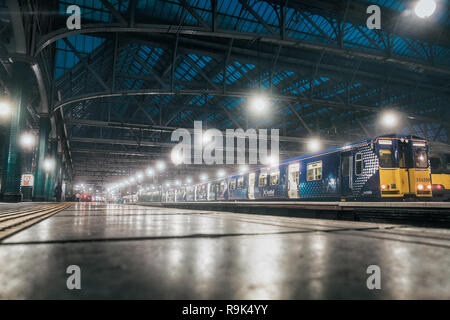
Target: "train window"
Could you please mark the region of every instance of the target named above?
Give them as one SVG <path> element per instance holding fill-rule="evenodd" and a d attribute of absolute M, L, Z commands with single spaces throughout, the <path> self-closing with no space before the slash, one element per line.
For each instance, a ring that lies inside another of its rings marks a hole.
<path fill-rule="evenodd" d="M 437 170 L 441 168 L 441 159 L 436 157 L 432 157 L 434 158 L 430 158 L 430 163 L 432 171 L 433 170 Z"/>
<path fill-rule="evenodd" d="M 259 177 L 258 186 L 261 187 L 266 186 L 267 184 L 267 173 L 260 173 Z"/>
<path fill-rule="evenodd" d="M 243 177 L 239 177 L 238 180 L 237 188 L 239 189 L 243 189 L 244 187 L 244 177 L 242 176 Z"/>
<path fill-rule="evenodd" d="M 230 183 L 230 190 L 236 190 L 236 179 L 232 179 Z"/>
<path fill-rule="evenodd" d="M 280 180 L 280 172 L 279 170 L 277 171 L 271 172 L 270 175 L 270 183 L 272 186 L 277 185 L 279 184 Z"/>
<path fill-rule="evenodd" d="M 380 166 L 384 168 L 392 168 L 394 167 L 394 163 L 391 150 L 386 149 L 380 149 L 379 153 L 380 157 Z"/>
<path fill-rule="evenodd" d="M 341 173 L 342 177 L 348 177 L 350 174 L 350 156 L 346 156 L 342 157 L 342 163 L 341 167 L 342 171 Z"/>
<path fill-rule="evenodd" d="M 318 161 L 320 162 L 309 163 L 307 166 L 307 180 L 308 182 L 322 180 L 322 161 Z"/>
<path fill-rule="evenodd" d="M 222 181 L 220 184 L 220 191 L 221 193 L 225 191 L 226 191 L 226 187 L 227 185 L 225 181 Z"/>
<path fill-rule="evenodd" d="M 448 170 L 450 170 L 450 154 L 445 154 L 444 157 L 445 164 L 444 162 L 443 166 L 444 168 Z"/>
<path fill-rule="evenodd" d="M 423 149 L 417 149 L 415 152 L 415 157 L 414 155 L 415 163 L 415 167 L 418 168 L 427 168 L 428 166 L 428 161 L 426 151 Z"/>
<path fill-rule="evenodd" d="M 361 175 L 363 170 L 363 164 L 362 155 L 361 153 L 357 153 L 355 157 L 355 171 L 356 175 Z"/>
<path fill-rule="evenodd" d="M 294 174 L 294 181 L 296 185 L 299 185 L 300 179 L 300 172 L 298 171 L 296 171 L 292 174 Z"/>

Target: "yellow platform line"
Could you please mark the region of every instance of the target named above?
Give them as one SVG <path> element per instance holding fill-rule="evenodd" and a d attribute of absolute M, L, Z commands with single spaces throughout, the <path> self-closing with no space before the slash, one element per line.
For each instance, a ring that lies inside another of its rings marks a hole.
<path fill-rule="evenodd" d="M 9 215 L 6 217 L 0 215 L 0 242 L 11 236 L 16 233 L 22 231 L 22 230 L 64 210 L 73 205 L 73 203 L 59 203 L 46 206 L 44 208 L 40 207 L 36 208 L 32 211 L 23 211 L 19 212 L 14 215 Z"/>
<path fill-rule="evenodd" d="M 4 217 L 7 217 L 13 215 L 31 212 L 35 212 L 39 210 L 43 210 L 54 207 L 54 204 L 50 205 L 39 205 L 28 208 L 25 208 L 21 210 L 16 210 L 6 211 L 0 212 L 0 219 Z"/>

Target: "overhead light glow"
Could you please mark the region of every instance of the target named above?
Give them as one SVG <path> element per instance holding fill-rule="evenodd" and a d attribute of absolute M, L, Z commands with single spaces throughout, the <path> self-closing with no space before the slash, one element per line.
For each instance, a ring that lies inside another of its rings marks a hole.
<path fill-rule="evenodd" d="M 418 17 L 422 19 L 430 17 L 435 12 L 436 8 L 436 2 L 433 0 L 421 0 L 419 1 L 418 1 L 415 7 L 415 13 Z"/>
<path fill-rule="evenodd" d="M 398 121 L 398 117 L 394 112 L 390 112 L 390 111 L 382 114 L 381 121 L 383 125 L 383 126 L 391 128 L 397 125 Z"/>
<path fill-rule="evenodd" d="M 188 179 L 187 177 L 185 181 L 186 183 L 187 184 L 191 184 L 192 182 L 192 180 L 189 176 Z"/>
<path fill-rule="evenodd" d="M 1 102 L 0 103 L 0 117 L 5 117 L 9 115 L 11 111 L 11 108 L 9 103 L 3 101 Z"/>
<path fill-rule="evenodd" d="M 30 148 L 34 146 L 35 144 L 35 138 L 33 134 L 27 132 L 27 133 L 22 134 L 20 138 L 20 144 L 25 148 Z"/>
<path fill-rule="evenodd" d="M 226 175 L 226 171 L 222 169 L 220 169 L 219 171 L 218 169 L 217 176 L 217 177 L 221 178 L 225 176 Z"/>
<path fill-rule="evenodd" d="M 162 161 L 158 161 L 156 165 L 156 166 L 159 172 L 160 171 L 164 171 L 166 167 L 165 163 Z"/>
<path fill-rule="evenodd" d="M 144 174 L 142 172 L 138 172 L 136 175 L 136 178 L 140 181 L 142 181 L 144 178 Z"/>
<path fill-rule="evenodd" d="M 204 173 L 200 175 L 200 180 L 202 181 L 206 181 L 208 179 L 208 175 L 205 173 Z"/>
<path fill-rule="evenodd" d="M 52 170 L 53 169 L 55 165 L 55 161 L 52 159 L 47 159 L 49 158 L 45 159 L 44 158 L 43 167 L 44 171 L 48 172 Z M 82 186 L 83 188 L 83 185 Z"/>
<path fill-rule="evenodd" d="M 183 163 L 183 155 L 180 149 L 174 148 L 171 153 L 171 159 L 173 163 L 177 166 Z"/>
<path fill-rule="evenodd" d="M 260 95 L 252 98 L 250 102 L 251 108 L 251 110 L 260 114 L 266 112 L 268 108 L 269 104 L 269 102 L 267 98 L 261 95 Z"/>
<path fill-rule="evenodd" d="M 152 176 L 154 175 L 154 169 L 152 168 L 147 168 L 146 172 L 147 176 L 151 177 Z"/>
<path fill-rule="evenodd" d="M 316 138 L 313 138 L 309 140 L 308 145 L 308 150 L 311 152 L 316 152 L 320 150 L 321 146 L 320 140 Z"/>
<path fill-rule="evenodd" d="M 241 167 L 240 165 L 239 171 L 240 173 L 244 173 L 248 171 L 248 167 L 244 165 L 242 165 Z"/>
<path fill-rule="evenodd" d="M 212 141 L 212 137 L 210 133 L 206 132 L 203 134 L 203 138 L 202 140 L 204 145 L 210 143 Z"/>
<path fill-rule="evenodd" d="M 267 158 L 266 164 L 272 166 L 270 167 L 274 167 L 278 165 L 279 164 L 279 160 L 278 157 L 272 156 L 271 156 Z"/>

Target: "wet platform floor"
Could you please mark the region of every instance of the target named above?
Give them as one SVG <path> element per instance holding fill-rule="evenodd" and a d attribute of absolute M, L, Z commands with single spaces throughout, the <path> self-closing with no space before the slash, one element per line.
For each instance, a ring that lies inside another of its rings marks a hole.
<path fill-rule="evenodd" d="M 396 225 L 227 213 L 223 212 L 84 203 L 79 203 L 6 239 L 0 245 L 0 299 L 290 299 L 450 299 L 450 230 L 409 227 L 405 225 Z M 66 267 L 77 264 L 81 270 L 81 290 L 68 290 Z M 366 269 L 371 265 L 378 265 L 381 271 L 381 290 L 369 290 L 366 283 L 369 276 Z"/>

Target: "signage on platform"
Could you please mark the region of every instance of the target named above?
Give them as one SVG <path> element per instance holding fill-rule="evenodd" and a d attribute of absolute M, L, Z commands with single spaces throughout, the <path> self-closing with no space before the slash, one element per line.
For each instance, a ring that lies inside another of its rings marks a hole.
<path fill-rule="evenodd" d="M 31 174 L 23 174 L 21 180 L 21 186 L 24 187 L 32 187 L 34 184 L 34 176 Z"/>

